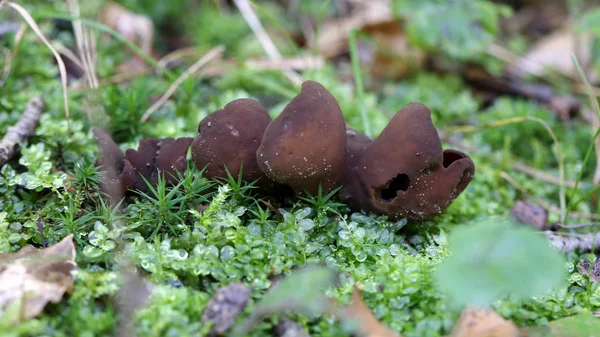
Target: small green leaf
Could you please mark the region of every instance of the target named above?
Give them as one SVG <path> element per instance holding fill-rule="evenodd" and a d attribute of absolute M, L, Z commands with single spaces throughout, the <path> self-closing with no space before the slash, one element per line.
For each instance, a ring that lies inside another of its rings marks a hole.
<path fill-rule="evenodd" d="M 309 315 L 316 315 L 324 312 L 328 303 L 328 299 L 325 293 L 327 288 L 331 286 L 336 282 L 337 276 L 331 269 L 321 266 L 309 266 L 296 271 L 277 283 L 273 287 L 262 299 L 257 305 L 251 315 L 235 329 L 235 335 L 244 335 L 262 318 L 272 314 L 287 311 L 294 311 L 303 313 Z"/>
<path fill-rule="evenodd" d="M 560 285 L 566 278 L 565 258 L 551 247 L 542 234 L 528 227 L 515 225 L 512 221 L 500 218 L 492 218 L 470 225 L 458 228 L 452 232 L 449 238 L 449 246 L 452 256 L 440 264 L 435 274 L 436 280 L 441 290 L 451 295 L 458 305 L 488 306 L 495 300 L 510 295 L 520 298 L 525 298 L 541 295 Z"/>

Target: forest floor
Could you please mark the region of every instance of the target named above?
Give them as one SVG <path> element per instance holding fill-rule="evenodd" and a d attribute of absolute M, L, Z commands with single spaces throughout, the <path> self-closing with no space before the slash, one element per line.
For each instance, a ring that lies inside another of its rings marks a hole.
<path fill-rule="evenodd" d="M 482 336 L 491 328 L 494 336 L 539 335 L 600 336 L 600 261 L 595 258 L 600 171 L 598 87 L 600 64 L 600 10 L 590 1 L 421 1 L 184 1 L 67 1 L 0 1 L 0 136 L 5 136 L 0 148 L 0 336 L 197 336 L 214 334 L 345 336 L 351 333 L 366 336 Z M 208 179 L 187 152 L 185 177 L 173 185 L 161 178 L 150 188 L 107 196 L 107 174 L 97 163 L 102 154 L 92 129 L 103 128 L 121 150 L 136 149 L 141 139 L 198 137 L 198 123 L 236 98 L 255 98 L 275 119 L 309 79 L 323 85 L 338 101 L 348 127 L 376 138 L 398 111 L 413 101 L 427 106 L 444 148 L 465 152 L 475 164 L 475 177 L 443 213 L 422 221 L 351 209 L 337 191 L 277 198 L 236 177 Z"/>

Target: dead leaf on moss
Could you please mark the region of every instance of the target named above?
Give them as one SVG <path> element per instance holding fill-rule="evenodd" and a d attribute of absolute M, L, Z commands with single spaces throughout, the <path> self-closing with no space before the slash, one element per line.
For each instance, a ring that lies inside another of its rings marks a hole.
<path fill-rule="evenodd" d="M 340 316 L 345 323 L 352 324 L 356 324 L 356 334 L 365 337 L 401 337 L 399 333 L 394 332 L 376 318 L 370 309 L 363 300 L 358 289 L 354 289 L 352 296 L 352 303 L 341 309 Z"/>
<path fill-rule="evenodd" d="M 509 66 L 509 71 L 518 74 L 524 72 L 538 76 L 543 76 L 547 74 L 549 70 L 558 72 L 565 76 L 572 78 L 578 78 L 574 63 L 571 58 L 571 54 L 574 53 L 578 56 L 580 63 L 585 67 L 589 64 L 592 52 L 592 44 L 593 38 L 591 33 L 583 33 L 576 37 L 572 27 L 565 26 L 542 39 L 534 45 L 528 53 Z M 595 74 L 588 73 L 591 82 L 596 78 Z"/>
<path fill-rule="evenodd" d="M 520 222 L 531 225 L 538 229 L 544 230 L 548 228 L 548 212 L 543 207 L 531 202 L 518 200 L 515 204 L 511 209 L 511 213 L 514 218 Z"/>
<path fill-rule="evenodd" d="M 152 55 L 152 47 L 154 39 L 154 23 L 146 16 L 134 13 L 116 2 L 106 2 L 100 11 L 99 20 L 104 24 L 118 32 L 131 42 L 139 46 L 142 51 L 148 55 Z M 141 73 L 145 71 L 147 65 L 140 57 L 136 56 L 125 63 L 118 66 L 119 72 L 136 73 Z"/>
<path fill-rule="evenodd" d="M 400 79 L 415 71 L 424 67 L 426 59 L 426 53 L 422 50 L 410 44 L 404 32 L 403 22 L 396 20 L 385 21 L 367 24 L 361 30 L 372 39 L 372 43 L 367 44 L 368 48 L 364 48 L 361 54 L 365 55 L 364 60 L 366 64 L 370 67 L 372 75 L 376 78 L 383 79 Z"/>
<path fill-rule="evenodd" d="M 319 54 L 327 58 L 332 58 L 346 52 L 348 47 L 348 35 L 351 30 L 355 29 L 359 29 L 368 24 L 374 24 L 391 20 L 393 17 L 391 7 L 383 0 L 373 0 L 362 2 L 356 5 L 361 6 L 355 10 L 351 16 L 327 21 L 323 22 L 318 34 L 317 47 Z"/>
<path fill-rule="evenodd" d="M 71 272 L 77 268 L 75 261 L 76 252 L 73 241 L 73 235 L 71 234 L 58 243 L 42 250 L 31 247 L 25 247 L 15 253 L 4 254 L 0 256 L 0 311 L 4 311 L 10 304 L 16 301 L 21 301 L 21 319 L 27 319 L 39 315 L 48 302 L 58 303 L 66 292 L 70 292 L 73 288 L 74 278 Z"/>
<path fill-rule="evenodd" d="M 467 308 L 462 313 L 452 333 L 451 337 L 519 337 L 519 332 L 516 326 L 511 321 L 507 321 L 491 309 L 479 309 Z"/>

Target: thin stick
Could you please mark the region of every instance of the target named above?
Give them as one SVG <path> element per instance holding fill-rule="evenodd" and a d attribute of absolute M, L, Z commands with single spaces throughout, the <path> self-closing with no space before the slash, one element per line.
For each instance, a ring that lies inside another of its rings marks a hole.
<path fill-rule="evenodd" d="M 62 45 L 58 45 L 57 47 L 60 54 L 62 54 L 64 57 L 72 62 L 78 67 L 82 70 L 85 70 L 85 67 L 82 62 L 76 54 L 68 48 Z"/>
<path fill-rule="evenodd" d="M 560 211 L 559 209 L 547 202 L 531 193 L 507 173 L 508 172 L 501 171 L 499 175 L 514 187 L 521 192 L 534 200 L 538 204 L 545 209 L 551 211 Z"/>
<path fill-rule="evenodd" d="M 36 34 L 53 54 L 57 62 L 59 70 L 63 92 L 63 98 L 69 139 L 71 135 L 70 116 L 68 101 L 67 80 L 67 73 L 65 65 L 60 55 L 49 42 L 41 31 L 34 19 L 31 16 L 24 8 L 19 5 L 6 0 L 2 0 L 0 3 L 0 9 L 5 4 L 11 7 L 23 17 L 23 18 Z"/>
<path fill-rule="evenodd" d="M 12 61 L 16 56 L 18 52 L 20 44 L 26 30 L 27 26 L 22 24 L 15 35 L 14 42 L 14 48 L 7 57 L 5 61 L 2 79 L 0 81 L 0 86 L 3 86 L 10 72 Z"/>
<path fill-rule="evenodd" d="M 365 104 L 363 82 L 361 73 L 360 62 L 358 54 L 357 37 L 357 30 L 351 29 L 349 36 L 349 48 L 351 56 L 352 69 L 359 106 L 361 118 L 363 124 L 365 135 L 372 139 L 370 121 L 367 115 Z"/>
<path fill-rule="evenodd" d="M 536 196 L 531 193 L 505 172 L 501 171 L 500 176 L 508 182 L 514 187 L 529 197 L 535 200 L 535 202 L 548 211 L 560 213 L 560 208 L 554 205 L 547 202 Z M 598 214 L 585 213 L 575 212 L 571 212 L 571 216 L 572 215 L 577 218 L 596 219 L 600 219 L 600 215 Z M 563 228 L 570 228 L 567 226 L 562 224 Z"/>
<path fill-rule="evenodd" d="M 564 225 L 560 223 L 555 223 L 554 225 L 564 229 L 576 229 L 590 227 L 596 226 L 600 226 L 600 223 L 598 222 L 591 222 L 587 223 L 572 225 Z"/>
<path fill-rule="evenodd" d="M 550 243 L 554 248 L 564 252 L 569 252 L 578 249 L 585 251 L 591 251 L 593 247 L 597 247 L 600 246 L 600 236 L 595 233 L 591 233 L 579 235 L 562 235 L 558 233 L 550 231 L 545 231 L 544 233 L 548 239 Z"/>
<path fill-rule="evenodd" d="M 187 47 L 178 49 L 171 52 L 159 59 L 158 64 L 165 68 L 171 63 L 176 60 L 178 60 L 187 56 L 195 57 L 198 53 L 198 46 L 193 46 L 191 47 Z"/>
<path fill-rule="evenodd" d="M 95 58 L 93 55 L 90 32 L 83 24 L 80 20 L 73 20 L 72 24 L 76 42 L 81 60 L 84 67 L 81 69 L 83 70 L 87 81 L 90 88 L 98 88 L 98 80 L 95 73 L 95 68 L 94 64 Z M 76 17 L 81 17 L 79 4 L 78 0 L 67 0 L 67 4 L 72 15 Z"/>
<path fill-rule="evenodd" d="M 211 61 L 221 56 L 224 50 L 224 46 L 220 45 L 212 49 L 199 60 L 191 66 L 178 78 L 175 81 L 168 89 L 143 115 L 139 121 L 144 122 L 149 118 L 151 114 L 163 105 L 171 96 L 183 82 L 199 70 L 206 64 Z"/>
<path fill-rule="evenodd" d="M 233 0 L 242 15 L 259 41 L 259 42 L 269 58 L 273 60 L 280 60 L 282 57 L 275 45 L 264 29 L 248 0 Z M 301 77 L 295 72 L 289 69 L 283 71 L 285 75 L 293 85 L 299 86 L 302 82 Z"/>
<path fill-rule="evenodd" d="M 29 100 L 25 110 L 15 125 L 8 128 L 5 136 L 0 142 L 0 167 L 2 166 L 15 155 L 19 148 L 19 144 L 29 137 L 33 135 L 44 108 L 44 103 L 41 97 L 37 96 Z"/>
<path fill-rule="evenodd" d="M 567 217 L 566 196 L 566 192 L 564 184 L 565 178 L 565 172 L 563 159 L 560 144 L 555 134 L 550 126 L 545 121 L 540 118 L 528 116 L 523 116 L 521 117 L 515 117 L 496 121 L 482 127 L 468 126 L 461 126 L 453 128 L 454 131 L 465 132 L 473 132 L 490 128 L 495 128 L 516 123 L 521 123 L 525 121 L 532 121 L 542 125 L 550 135 L 556 148 L 556 156 L 558 161 L 560 185 L 559 186 L 560 218 L 562 223 L 564 223 Z"/>
<path fill-rule="evenodd" d="M 530 176 L 536 179 L 556 185 L 561 185 L 561 180 L 555 176 L 529 166 L 520 162 L 514 162 L 510 164 L 510 168 Z M 444 141 L 452 145 L 473 153 L 482 153 L 481 149 L 469 145 L 455 138 L 450 137 L 445 134 L 440 132 L 440 138 Z M 576 182 L 571 180 L 566 180 L 562 183 L 565 187 L 576 188 Z M 492 161 L 499 164 L 503 164 L 503 159 L 493 156 L 488 156 Z"/>

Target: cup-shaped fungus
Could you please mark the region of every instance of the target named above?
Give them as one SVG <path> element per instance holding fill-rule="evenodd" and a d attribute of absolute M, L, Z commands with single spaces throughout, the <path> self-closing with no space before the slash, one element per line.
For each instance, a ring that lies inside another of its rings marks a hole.
<path fill-rule="evenodd" d="M 280 183 L 288 185 L 298 194 L 305 190 L 312 194 L 316 194 L 321 183 L 322 191 L 328 191 L 340 184 L 345 160 L 346 149 L 345 122 L 339 104 L 332 94 L 319 83 L 311 81 L 303 83 L 301 91 L 266 128 L 261 144 L 256 153 L 258 165 L 267 176 Z"/>
<path fill-rule="evenodd" d="M 153 138 L 140 140 L 138 150 L 130 149 L 123 153 L 109 135 L 96 127 L 93 132 L 102 151 L 101 157 L 97 161 L 97 165 L 101 166 L 106 172 L 102 183 L 110 189 L 120 192 L 130 189 L 147 190 L 147 185 L 144 179 L 155 187 L 159 173 L 163 174 L 167 184 L 172 185 L 178 181 L 178 172 L 183 176 L 186 164 L 186 155 L 193 138 L 186 137 L 177 139 L 170 138 L 158 139 Z"/>
<path fill-rule="evenodd" d="M 362 141 L 354 141 L 355 145 L 348 154 L 347 160 L 350 164 L 346 169 L 345 190 L 341 195 L 348 198 L 351 207 L 386 215 L 393 219 L 405 218 L 421 220 L 430 218 L 443 212 L 466 187 L 474 176 L 474 164 L 468 156 L 456 150 L 442 150 L 441 142 L 432 121 L 429 109 L 422 104 L 411 103 L 397 113 L 376 140 L 368 143 L 361 137 Z"/>
<path fill-rule="evenodd" d="M 264 132 L 271 119 L 266 109 L 257 101 L 250 99 L 238 99 L 228 103 L 225 107 L 210 114 L 201 121 L 198 128 L 198 135 L 192 143 L 192 158 L 197 168 L 202 169 L 206 167 L 204 175 L 210 178 L 214 177 L 227 178 L 226 168 L 232 176 L 237 178 L 241 169 L 243 181 L 250 182 L 259 179 L 258 185 L 264 187 L 274 184 L 264 174 L 258 166 L 256 158 L 256 152 L 262 140 Z"/>
<path fill-rule="evenodd" d="M 128 149 L 125 153 L 125 158 L 126 162 L 122 180 L 128 189 L 135 189 L 146 191 L 148 183 L 152 186 L 156 186 L 158 179 L 158 174 L 162 174 L 168 185 L 178 182 L 178 173 L 183 176 L 186 165 L 186 157 L 187 151 L 194 138 L 190 137 L 175 139 L 171 138 L 157 139 L 153 138 L 140 140 L 138 150 Z M 129 168 L 127 164 L 127 161 L 131 164 Z"/>

